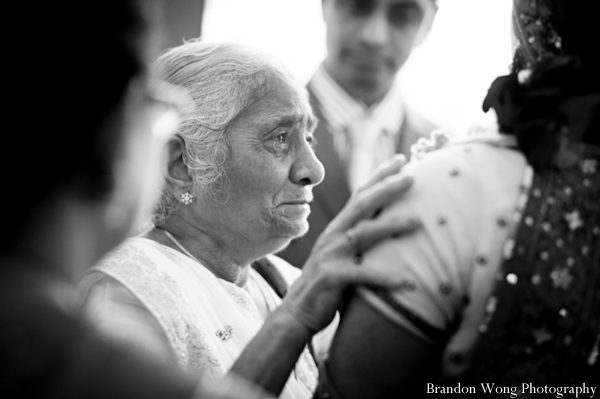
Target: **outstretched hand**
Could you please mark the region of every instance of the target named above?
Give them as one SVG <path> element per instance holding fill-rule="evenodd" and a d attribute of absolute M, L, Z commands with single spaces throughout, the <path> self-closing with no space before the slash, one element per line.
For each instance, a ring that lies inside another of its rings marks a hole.
<path fill-rule="evenodd" d="M 309 258 L 303 268 L 303 274 L 291 287 L 279 311 L 285 312 L 309 334 L 314 334 L 329 324 L 333 318 L 340 302 L 344 289 L 350 285 L 367 284 L 392 288 L 402 285 L 401 280 L 374 270 L 360 267 L 363 252 L 383 240 L 409 233 L 419 226 L 416 220 L 389 217 L 384 219 L 377 217 L 381 209 L 407 191 L 412 184 L 412 178 L 398 174 L 407 159 L 400 154 L 378 169 L 374 177 L 365 185 L 357 190 L 340 213 L 329 225 L 316 242 Z"/>
<path fill-rule="evenodd" d="M 229 373 L 243 377 L 277 396 L 281 392 L 298 358 L 313 335 L 331 322 L 339 305 L 344 289 L 352 284 L 371 284 L 392 288 L 400 286 L 402 282 L 399 278 L 381 274 L 376 271 L 360 267 L 361 254 L 377 243 L 388 238 L 408 233 L 418 226 L 417 221 L 394 218 L 376 218 L 382 208 L 406 191 L 412 184 L 412 178 L 402 176 L 398 173 L 406 161 L 405 157 L 397 156 L 380 168 L 373 178 L 364 186 L 356 191 L 341 212 L 329 225 L 317 241 L 300 277 L 290 288 L 281 305 L 268 316 L 263 327 L 252 340 L 232 367 Z"/>

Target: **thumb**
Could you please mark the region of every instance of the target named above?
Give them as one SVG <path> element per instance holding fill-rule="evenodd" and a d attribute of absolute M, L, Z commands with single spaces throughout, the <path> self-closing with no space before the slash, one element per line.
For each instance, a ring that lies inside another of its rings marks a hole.
<path fill-rule="evenodd" d="M 388 289 L 393 289 L 402 287 L 405 283 L 405 279 L 403 276 L 395 275 L 390 275 L 390 273 L 386 271 L 364 267 L 364 265 L 353 267 L 348 269 L 348 273 L 346 277 L 347 282 L 353 284 L 366 285 L 370 285 Z"/>

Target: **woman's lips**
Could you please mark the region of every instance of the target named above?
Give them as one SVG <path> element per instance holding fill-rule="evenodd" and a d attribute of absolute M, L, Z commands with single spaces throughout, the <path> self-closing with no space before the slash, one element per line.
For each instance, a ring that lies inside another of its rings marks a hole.
<path fill-rule="evenodd" d="M 307 218 L 310 212 L 310 208 L 309 204 L 305 201 L 301 201 L 299 202 L 291 202 L 283 203 L 278 206 L 279 213 L 283 216 L 290 219 L 303 218 Z"/>

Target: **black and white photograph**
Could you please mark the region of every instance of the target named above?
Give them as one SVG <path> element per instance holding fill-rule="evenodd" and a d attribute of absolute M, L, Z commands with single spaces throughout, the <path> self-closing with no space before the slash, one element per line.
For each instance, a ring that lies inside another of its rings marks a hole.
<path fill-rule="evenodd" d="M 600 67 L 597 25 L 600 3 L 592 0 L 124 0 L 37 2 L 22 0 L 5 6 L 9 32 L 4 51 L 8 108 L 2 150 L 4 231 L 0 244 L 0 399 L 386 399 L 450 397 L 531 399 L 594 398 L 600 385 Z"/>

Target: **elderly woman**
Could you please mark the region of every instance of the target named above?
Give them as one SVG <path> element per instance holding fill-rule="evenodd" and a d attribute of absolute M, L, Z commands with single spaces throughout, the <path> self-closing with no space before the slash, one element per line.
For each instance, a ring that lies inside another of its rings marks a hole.
<path fill-rule="evenodd" d="M 20 195 L 2 195 L 2 209 L 10 209 L 5 218 L 12 230 L 0 242 L 0 398 L 121 399 L 259 398 L 258 393 L 246 384 L 223 381 L 218 388 L 207 390 L 175 368 L 169 368 L 106 338 L 76 312 L 81 300 L 75 284 L 85 270 L 126 237 L 152 186 L 146 177 L 154 170 L 161 142 L 174 133 L 177 119 L 165 91 L 158 93 L 148 80 L 146 56 L 154 46 L 148 23 L 134 1 L 118 0 L 87 3 L 74 10 L 73 4 L 37 4 L 33 13 L 28 5 L 15 3 L 12 10 L 18 14 L 27 12 L 33 24 L 45 33 L 47 41 L 41 42 L 35 54 L 19 45 L 13 52 L 23 64 L 11 66 L 11 75 L 21 83 L 7 86 L 8 96 L 15 105 L 26 102 L 28 95 L 36 90 L 78 101 L 49 101 L 35 112 L 38 120 L 51 121 L 61 115 L 70 122 L 61 124 L 60 134 L 50 134 L 44 129 L 32 129 L 26 134 L 15 134 L 5 137 L 3 148 L 26 148 L 27 155 L 44 165 L 44 173 L 36 173 L 34 185 L 19 172 L 5 176 L 5 183 Z M 47 66 L 48 79 L 36 82 L 28 78 L 32 71 L 22 65 L 35 65 L 41 52 L 51 54 L 61 61 Z M 73 38 L 73 32 L 85 32 L 86 46 L 55 46 Z M 3 156 L 0 161 L 3 170 L 10 170 L 15 157 Z M 11 112 L 17 119 L 24 120 L 25 108 L 13 105 Z M 98 6 L 94 13 L 82 12 L 89 6 Z M 33 31 L 24 37 L 33 41 L 37 31 Z M 64 68 L 64 65 L 87 65 L 83 68 Z M 90 76 L 97 76 L 86 84 L 80 84 Z M 72 18 L 73 12 L 81 14 L 81 18 Z"/>
<path fill-rule="evenodd" d="M 182 110 L 182 118 L 176 135 L 169 143 L 163 170 L 164 178 L 161 200 L 153 217 L 154 227 L 139 237 L 132 238 L 102 261 L 81 283 L 89 290 L 83 310 L 99 327 L 113 336 L 181 367 L 196 376 L 214 380 L 224 375 L 262 326 L 265 319 L 279 304 L 288 287 L 299 276 L 300 271 L 273 255 L 307 231 L 312 187 L 323 179 L 324 172 L 312 149 L 315 121 L 305 94 L 284 71 L 262 56 L 236 45 L 189 42 L 162 55 L 155 65 L 160 79 L 186 90 L 189 100 Z M 347 260 L 345 282 L 392 284 L 375 273 L 364 274 L 360 268 L 353 268 L 348 244 L 359 251 L 386 234 L 401 232 L 412 224 L 391 219 L 378 226 L 368 221 L 344 234 L 362 218 L 372 216 L 387 197 L 402 191 L 409 181 L 400 179 L 379 190 L 377 183 L 399 165 L 381 172 L 347 211 L 320 242 L 318 251 L 306 265 L 312 276 L 304 278 L 291 293 L 286 319 L 312 334 L 323 328 L 323 320 L 330 321 L 333 315 L 313 315 L 307 306 L 296 307 L 293 298 L 306 297 L 307 292 L 327 291 L 333 284 L 317 265 L 321 263 L 335 264 Z M 316 381 L 315 365 L 308 349 L 292 356 L 300 358 L 283 391 L 283 398 L 307 398 Z M 340 290 L 325 302 L 315 301 L 315 312 L 334 308 L 343 284 Z"/>

